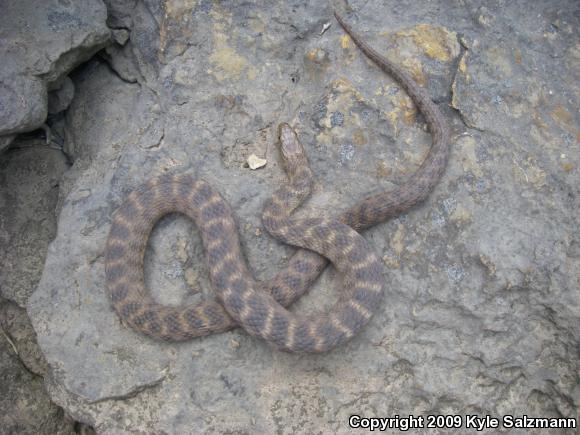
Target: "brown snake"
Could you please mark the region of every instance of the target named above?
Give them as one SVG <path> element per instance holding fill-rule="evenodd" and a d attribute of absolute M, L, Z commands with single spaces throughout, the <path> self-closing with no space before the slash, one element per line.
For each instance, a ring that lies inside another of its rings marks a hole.
<path fill-rule="evenodd" d="M 433 144 L 419 170 L 402 186 L 370 196 L 341 215 L 339 221 L 322 218 L 296 219 L 289 216 L 310 193 L 312 176 L 303 148 L 293 130 L 286 123 L 280 126 L 281 151 L 290 182 L 277 190 L 265 206 L 262 219 L 267 230 L 282 241 L 300 247 L 283 270 L 270 283 L 260 284 L 253 279 L 243 259 L 233 215 L 227 202 L 205 181 L 184 175 L 168 175 L 153 179 L 132 192 L 114 215 L 107 243 L 105 260 L 106 280 L 113 306 L 123 321 L 135 329 L 154 338 L 175 341 L 201 336 L 241 326 L 252 335 L 263 338 L 277 348 L 298 352 L 324 352 L 348 340 L 368 321 L 377 307 L 382 295 L 381 266 L 366 241 L 352 229 L 360 230 L 404 212 L 425 199 L 441 177 L 446 165 L 448 150 L 448 128 L 438 109 L 425 92 L 404 71 L 381 56 L 359 38 L 336 12 L 336 18 L 360 49 L 383 70 L 393 76 L 409 94 L 425 118 L 433 137 Z M 143 259 L 148 237 L 157 219 L 171 212 L 179 212 L 190 216 L 198 226 L 202 237 L 212 284 L 220 302 L 208 300 L 195 305 L 180 307 L 163 306 L 155 302 L 146 290 L 143 273 Z M 345 293 L 328 314 L 307 317 L 293 314 L 285 309 L 308 289 L 327 264 L 326 256 L 335 265 L 343 280 Z"/>

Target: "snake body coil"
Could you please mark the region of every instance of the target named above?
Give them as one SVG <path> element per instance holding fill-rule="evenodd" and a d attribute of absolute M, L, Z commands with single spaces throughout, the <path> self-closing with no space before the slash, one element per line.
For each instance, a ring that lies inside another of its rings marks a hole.
<path fill-rule="evenodd" d="M 426 198 L 444 172 L 448 151 L 448 128 L 439 111 L 429 97 L 405 72 L 382 57 L 358 37 L 339 15 L 335 14 L 338 21 L 364 53 L 404 87 L 425 117 L 433 136 L 433 144 L 421 167 L 408 182 L 396 189 L 375 194 L 348 210 L 337 220 L 318 218 L 293 220 L 291 213 L 310 193 L 312 175 L 301 144 L 292 129 L 284 123 L 280 128 L 281 149 L 290 182 L 279 189 L 266 204 L 263 215 L 263 222 L 268 231 L 284 242 L 301 248 L 292 257 L 287 267 L 265 286 L 255 282 L 243 260 L 233 214 L 227 202 L 205 181 L 184 175 L 168 175 L 153 179 L 132 192 L 114 215 L 106 247 L 106 280 L 113 306 L 123 321 L 135 329 L 157 339 L 177 341 L 227 330 L 240 324 L 251 334 L 262 338 L 283 350 L 299 352 L 324 352 L 348 340 L 369 320 L 382 296 L 381 266 L 367 242 L 351 228 L 361 230 L 405 211 Z M 179 212 L 191 217 L 199 228 L 204 245 L 211 281 L 220 302 L 206 300 L 194 306 L 176 307 L 164 306 L 154 302 L 144 286 L 143 259 L 148 237 L 158 219 L 171 212 Z M 290 313 L 285 308 L 306 291 L 327 264 L 325 257 L 333 263 L 343 278 L 345 294 L 328 314 L 306 317 Z"/>
<path fill-rule="evenodd" d="M 262 220 L 269 232 L 284 242 L 314 251 L 327 257 L 335 266 L 349 285 L 345 287 L 346 294 L 328 315 L 302 316 L 290 313 L 254 280 L 243 259 L 233 214 L 227 202 L 205 181 L 181 175 L 173 175 L 157 178 L 131 193 L 116 213 L 109 237 L 106 258 L 106 276 L 114 306 L 123 319 L 131 326 L 151 336 L 171 340 L 201 335 L 209 331 L 223 328 L 225 317 L 204 303 L 188 307 L 169 307 L 156 304 L 146 292 L 143 279 L 143 260 L 147 239 L 155 222 L 162 216 L 170 212 L 180 212 L 192 218 L 199 228 L 203 242 L 212 285 L 222 305 L 231 317 L 252 335 L 261 337 L 279 349 L 297 352 L 324 352 L 349 339 L 370 319 L 382 296 L 381 266 L 365 239 L 344 223 L 321 218 L 293 219 L 289 215 L 310 193 L 312 175 L 302 147 L 293 130 L 284 123 L 280 128 L 283 138 L 282 147 L 290 182 L 277 190 L 265 206 Z M 297 272 L 308 270 L 308 264 L 303 264 Z"/>

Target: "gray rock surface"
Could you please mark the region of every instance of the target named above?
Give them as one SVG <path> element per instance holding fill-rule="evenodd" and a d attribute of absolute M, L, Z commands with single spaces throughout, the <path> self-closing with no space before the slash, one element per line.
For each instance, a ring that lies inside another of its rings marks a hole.
<path fill-rule="evenodd" d="M 1 152 L 10 146 L 14 139 L 16 135 L 8 135 L 4 136 L 1 136 L 0 139 L 0 152 Z"/>
<path fill-rule="evenodd" d="M 0 396 L 0 408 L 2 412 L 0 416 L 0 431 L 4 434 L 27 434 L 46 433 L 63 435 L 68 434 L 74 434 L 74 421 L 64 415 L 63 410 L 52 402 L 45 389 L 42 376 L 46 373 L 46 363 L 40 350 L 36 344 L 33 330 L 25 310 L 10 302 L 0 298 L 0 388 L 2 392 Z"/>
<path fill-rule="evenodd" d="M 1 298 L 0 303 L 0 325 L 3 337 L 11 347 L 11 351 L 19 358 L 21 362 L 28 371 L 36 375 L 44 377 L 48 371 L 48 367 L 41 351 L 36 341 L 36 336 L 25 309 L 10 301 Z"/>
<path fill-rule="evenodd" d="M 67 167 L 66 160 L 61 151 L 50 149 L 40 140 L 19 138 L 12 149 L 0 156 L 0 360 L 0 407 L 3 411 L 0 416 L 0 433 L 74 433 L 75 422 L 66 415 L 62 409 L 53 403 L 45 389 L 43 378 L 48 373 L 48 367 L 37 343 L 35 334 L 24 307 L 29 296 L 37 285 L 44 263 L 48 244 L 56 233 L 56 207 L 58 196 L 58 180 Z"/>
<path fill-rule="evenodd" d="M 62 112 L 68 108 L 74 96 L 74 85 L 71 79 L 67 75 L 54 86 L 54 89 L 49 92 L 48 103 L 48 114 L 57 114 Z"/>
<path fill-rule="evenodd" d="M 48 92 L 60 84 L 60 80 L 75 67 L 88 59 L 109 41 L 110 32 L 106 24 L 106 8 L 102 0 L 78 1 L 44 0 L 17 1 L 1 0 L 0 5 L 0 57 L 3 63 L 0 72 L 0 151 L 3 145 L 10 142 L 7 138 L 16 133 L 34 130 L 43 124 L 47 115 Z"/>
<path fill-rule="evenodd" d="M 56 233 L 56 211 L 59 181 L 68 166 L 62 151 L 49 148 L 42 140 L 23 140 L 15 143 L 14 147 L 0 157 L 0 242 L 0 295 L 24 307 L 39 281 L 43 268 L 48 245 Z"/>
<path fill-rule="evenodd" d="M 111 214 L 129 191 L 150 177 L 167 171 L 192 173 L 207 179 L 220 190 L 237 214 L 245 254 L 256 277 L 266 280 L 285 264 L 292 251 L 264 234 L 259 219 L 262 203 L 284 178 L 274 145 L 276 124 L 286 120 L 298 128 L 319 183 L 303 214 L 336 214 L 374 189 L 394 186 L 418 168 L 431 140 L 408 98 L 391 79 L 367 61 L 338 27 L 328 6 L 271 1 L 251 4 L 176 1 L 165 4 L 108 0 L 109 22 L 130 30 L 130 39 L 74 74 L 75 97 L 67 113 L 67 151 L 76 161 L 62 181 L 57 237 L 49 247 L 42 278 L 27 307 L 51 372 L 47 380 L 51 397 L 76 419 L 95 426 L 98 432 L 189 433 L 347 433 L 349 415 L 382 416 L 443 413 L 579 417 L 580 389 L 578 385 L 580 332 L 578 209 L 579 163 L 578 10 L 572 1 L 536 2 L 528 7 L 504 2 L 428 2 L 350 2 L 357 14 L 349 19 L 373 46 L 410 70 L 438 102 L 453 128 L 452 153 L 446 175 L 424 206 L 364 233 L 385 263 L 386 299 L 368 327 L 347 345 L 325 355 L 292 355 L 274 351 L 240 330 L 179 344 L 156 343 L 124 327 L 111 309 L 104 286 L 103 252 Z M 181 216 L 168 216 L 155 227 L 146 256 L 146 281 L 156 299 L 165 304 L 185 303 L 211 296 L 199 238 L 193 225 Z M 336 276 L 330 269 L 293 309 L 306 313 L 330 307 L 336 299 Z M 268 165 L 255 172 L 244 166 L 250 153 L 268 159 Z M 325 22 L 333 25 L 321 35 Z"/>

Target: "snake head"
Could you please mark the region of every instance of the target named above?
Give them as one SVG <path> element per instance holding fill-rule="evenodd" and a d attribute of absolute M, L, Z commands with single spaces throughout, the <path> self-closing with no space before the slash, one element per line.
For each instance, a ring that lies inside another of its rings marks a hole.
<path fill-rule="evenodd" d="M 294 130 L 288 123 L 281 123 L 278 130 L 280 145 L 280 150 L 283 162 L 287 173 L 292 178 L 298 168 L 309 167 L 305 151 Z"/>

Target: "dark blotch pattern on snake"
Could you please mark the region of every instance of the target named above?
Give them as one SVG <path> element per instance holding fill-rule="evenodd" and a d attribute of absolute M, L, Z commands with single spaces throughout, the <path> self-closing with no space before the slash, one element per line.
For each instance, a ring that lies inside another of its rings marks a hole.
<path fill-rule="evenodd" d="M 396 189 L 381 192 L 365 199 L 339 217 L 340 222 L 320 218 L 295 220 L 289 216 L 310 192 L 311 173 L 301 145 L 292 129 L 286 125 L 280 127 L 281 148 L 290 182 L 275 193 L 264 209 L 263 222 L 269 232 L 287 243 L 300 247 L 287 266 L 270 283 L 258 284 L 251 276 L 241 254 L 237 231 L 230 207 L 216 191 L 204 181 L 183 175 L 171 175 L 153 179 L 130 194 L 125 202 L 114 215 L 106 250 L 106 280 L 114 308 L 126 324 L 154 338 L 177 341 L 227 330 L 240 324 L 253 335 L 263 338 L 278 348 L 298 352 L 320 352 L 328 350 L 352 337 L 369 319 L 381 299 L 382 287 L 379 263 L 364 239 L 345 225 L 360 230 L 404 212 L 425 199 L 440 178 L 445 168 L 448 152 L 448 128 L 442 116 L 427 94 L 402 70 L 379 55 L 356 35 L 337 14 L 337 19 L 364 53 L 405 88 L 425 117 L 433 137 L 433 144 L 421 167 L 408 182 Z M 220 301 L 204 301 L 194 306 L 172 307 L 156 304 L 146 290 L 143 274 L 143 259 L 148 237 L 157 219 L 170 212 L 184 213 L 194 219 L 201 232 L 212 283 Z M 346 284 L 345 293 L 329 314 L 307 317 L 290 314 L 285 308 L 305 292 L 328 263 L 324 256 L 334 263 Z"/>

